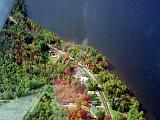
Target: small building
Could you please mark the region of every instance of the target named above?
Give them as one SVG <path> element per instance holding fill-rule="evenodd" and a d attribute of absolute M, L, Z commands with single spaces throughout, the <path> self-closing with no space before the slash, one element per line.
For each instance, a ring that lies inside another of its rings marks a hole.
<path fill-rule="evenodd" d="M 77 67 L 75 71 L 76 71 L 74 75 L 75 78 L 80 80 L 81 84 L 86 83 L 88 83 L 90 79 L 90 78 L 84 70 L 81 69 L 83 68 Z"/>
<path fill-rule="evenodd" d="M 59 54 L 55 54 L 54 53 L 53 58 L 58 58 L 59 60 L 60 56 Z"/>
<path fill-rule="evenodd" d="M 74 76 L 75 78 L 80 80 L 81 82 L 81 84 L 86 83 L 88 83 L 90 79 L 89 78 L 86 74 L 83 74 L 79 71 L 77 71 L 75 75 L 74 73 Z"/>
<path fill-rule="evenodd" d="M 57 51 L 53 49 L 50 49 L 49 52 L 53 58 L 58 58 L 59 59 L 61 55 L 62 54 Z"/>
<path fill-rule="evenodd" d="M 49 51 L 50 54 L 55 54 L 55 50 L 50 48 Z"/>
<path fill-rule="evenodd" d="M 89 78 L 86 74 L 78 75 L 80 74 L 75 74 L 74 76 L 75 78 L 80 80 L 81 82 L 81 84 L 86 83 L 88 83 L 90 79 Z"/>
<path fill-rule="evenodd" d="M 89 81 L 89 77 L 85 74 L 84 74 L 81 76 L 80 77 L 81 84 L 84 83 L 88 83 Z"/>

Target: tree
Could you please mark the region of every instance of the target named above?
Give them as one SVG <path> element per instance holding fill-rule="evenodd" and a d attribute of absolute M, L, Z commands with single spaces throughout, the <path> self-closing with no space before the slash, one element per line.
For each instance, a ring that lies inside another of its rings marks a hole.
<path fill-rule="evenodd" d="M 33 35 L 29 33 L 28 35 L 27 33 L 27 35 L 24 40 L 25 40 L 25 43 L 30 44 L 32 44 L 34 37 Z"/>
<path fill-rule="evenodd" d="M 47 52 L 49 49 L 48 45 L 47 44 L 47 43 L 41 41 L 38 46 L 39 51 L 42 52 Z"/>
<path fill-rule="evenodd" d="M 126 116 L 123 114 L 117 111 L 115 111 L 114 116 L 114 120 L 127 120 Z M 136 118 L 135 120 L 137 120 Z"/>
<path fill-rule="evenodd" d="M 70 115 L 69 120 L 91 120 L 91 117 L 89 113 L 83 109 L 81 108 L 82 109 L 78 109 L 70 113 Z"/>
<path fill-rule="evenodd" d="M 139 110 L 140 104 L 134 96 L 131 100 L 132 108 L 134 108 L 138 110 Z"/>
<path fill-rule="evenodd" d="M 96 120 L 104 120 L 105 116 L 105 112 L 102 108 L 102 110 L 98 110 L 96 113 Z"/>
<path fill-rule="evenodd" d="M 96 91 L 98 87 L 98 83 L 95 81 L 91 81 L 93 82 L 89 82 L 87 85 L 87 89 L 90 91 Z"/>
<path fill-rule="evenodd" d="M 82 102 L 84 106 L 90 106 L 90 100 L 88 96 L 83 96 L 82 98 Z"/>
<path fill-rule="evenodd" d="M 132 107 L 128 113 L 127 120 L 138 120 L 138 113 L 137 109 L 133 108 Z"/>
<path fill-rule="evenodd" d="M 108 73 L 108 71 L 100 71 L 97 77 L 98 81 L 98 82 L 102 84 L 106 82 L 110 79 Z"/>

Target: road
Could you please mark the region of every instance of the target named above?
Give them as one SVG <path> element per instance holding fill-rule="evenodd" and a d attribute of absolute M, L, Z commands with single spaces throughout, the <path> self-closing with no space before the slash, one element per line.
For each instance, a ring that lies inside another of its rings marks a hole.
<path fill-rule="evenodd" d="M 114 120 L 112 118 L 112 115 L 109 107 L 109 103 L 107 101 L 106 97 L 104 93 L 104 91 L 98 91 L 100 95 L 101 99 L 107 113 L 109 114 L 110 120 Z M 98 83 L 98 87 L 99 85 L 102 89 L 100 82 L 99 84 L 97 80 L 95 77 L 89 70 L 89 69 L 86 68 L 82 63 L 78 62 L 79 67 L 85 71 L 90 77 L 92 79 Z M 48 45 L 49 47 L 57 51 L 62 54 L 64 54 L 66 53 L 62 51 L 57 49 L 58 48 L 53 48 L 49 43 Z M 72 59 L 75 59 L 71 57 L 69 57 Z"/>
<path fill-rule="evenodd" d="M 106 97 L 104 93 L 104 91 L 98 91 L 102 100 L 102 102 L 104 106 L 106 111 L 109 115 L 110 116 L 110 120 L 114 120 L 112 118 L 112 115 L 109 107 L 109 103 L 107 101 Z M 94 75 L 85 67 L 83 65 L 79 65 L 90 77 L 91 79 L 95 80 L 98 84 L 98 86 L 101 86 L 100 82 L 99 84 L 98 82 Z"/>

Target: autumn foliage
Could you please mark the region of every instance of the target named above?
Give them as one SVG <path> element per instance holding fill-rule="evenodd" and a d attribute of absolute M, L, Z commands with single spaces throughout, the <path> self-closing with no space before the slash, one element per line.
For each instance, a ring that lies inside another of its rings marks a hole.
<path fill-rule="evenodd" d="M 85 106 L 89 107 L 91 102 L 88 96 L 83 96 L 82 99 L 82 104 Z"/>
<path fill-rule="evenodd" d="M 91 116 L 90 113 L 89 113 L 83 109 L 82 108 L 75 110 L 69 113 L 71 114 L 69 116 L 70 120 L 80 120 L 78 119 L 87 120 L 91 120 Z"/>

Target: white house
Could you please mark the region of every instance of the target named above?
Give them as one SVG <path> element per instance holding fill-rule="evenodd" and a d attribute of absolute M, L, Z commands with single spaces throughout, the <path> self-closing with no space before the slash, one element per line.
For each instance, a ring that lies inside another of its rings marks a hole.
<path fill-rule="evenodd" d="M 81 84 L 89 82 L 90 79 L 88 75 L 87 77 L 87 73 L 83 72 L 85 71 L 81 69 L 83 68 L 78 67 L 77 66 L 76 71 L 74 75 L 75 78 L 80 80 Z"/>
<path fill-rule="evenodd" d="M 89 81 L 89 77 L 87 76 L 80 76 L 80 78 L 81 84 L 86 83 L 90 82 Z"/>
<path fill-rule="evenodd" d="M 84 74 L 80 74 L 76 73 L 74 76 L 75 78 L 80 80 L 81 84 L 89 82 L 89 80 L 90 80 L 88 76 Z"/>

